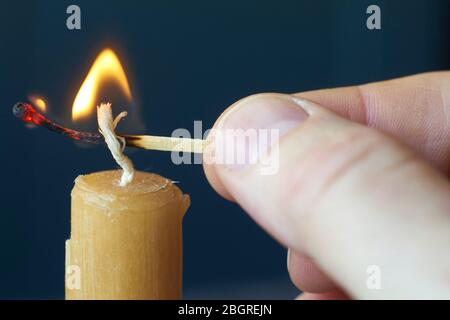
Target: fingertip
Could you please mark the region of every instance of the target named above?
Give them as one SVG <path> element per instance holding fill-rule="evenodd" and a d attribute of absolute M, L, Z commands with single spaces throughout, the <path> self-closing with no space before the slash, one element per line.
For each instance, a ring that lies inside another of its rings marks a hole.
<path fill-rule="evenodd" d="M 239 116 L 235 116 L 234 119 L 237 119 L 240 124 L 245 126 L 255 115 L 255 105 L 257 105 L 261 111 L 265 110 L 265 106 L 274 104 L 275 105 L 281 101 L 285 104 L 285 102 L 291 100 L 287 95 L 275 93 L 262 93 L 246 97 L 237 101 L 226 109 L 218 118 L 214 124 L 210 132 L 217 132 L 224 124 L 227 117 L 239 109 Z M 221 179 L 218 170 L 222 170 L 224 172 L 223 168 L 217 168 L 222 165 L 216 161 L 210 151 L 217 147 L 221 148 L 224 146 L 216 146 L 212 144 L 215 143 L 214 134 L 210 134 L 207 139 L 209 142 L 210 148 L 207 147 L 203 155 L 203 169 L 207 179 L 210 184 L 216 192 L 227 200 L 234 201 L 233 197 Z M 301 109 L 295 107 L 295 110 L 290 112 L 296 115 Z M 251 111 L 247 111 L 249 104 L 254 106 Z M 273 116 L 276 112 L 266 114 L 266 117 Z"/>
<path fill-rule="evenodd" d="M 214 190 L 221 196 L 227 200 L 231 201 L 235 201 L 231 195 L 221 181 L 215 169 L 215 165 L 214 164 L 210 164 L 204 161 L 203 162 L 203 170 L 205 174 L 207 180 Z"/>
<path fill-rule="evenodd" d="M 288 255 L 288 272 L 291 280 L 297 288 L 304 292 L 317 293 L 324 293 L 337 290 L 337 287 L 334 283 L 320 268 L 312 259 L 289 248 Z"/>
<path fill-rule="evenodd" d="M 203 166 L 203 170 L 208 182 L 215 191 L 221 196 L 227 200 L 233 201 L 233 198 L 224 185 L 218 175 L 216 169 L 216 164 L 212 157 L 210 153 L 210 149 L 208 147 L 203 154 L 203 160 L 202 162 Z M 225 109 L 215 122 L 210 132 L 212 132 L 217 129 L 221 121 L 230 109 L 232 109 L 239 101 L 233 104 Z M 208 144 L 214 143 L 214 139 L 213 139 L 210 134 L 207 138 Z"/>
<path fill-rule="evenodd" d="M 347 295 L 341 292 L 337 292 L 317 293 L 313 293 L 305 292 L 300 295 L 295 299 L 298 300 L 348 300 L 349 298 Z"/>

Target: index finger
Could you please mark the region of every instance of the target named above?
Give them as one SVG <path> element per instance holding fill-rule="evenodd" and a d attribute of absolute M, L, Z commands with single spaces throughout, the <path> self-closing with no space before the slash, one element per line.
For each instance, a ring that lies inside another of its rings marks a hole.
<path fill-rule="evenodd" d="M 432 72 L 391 80 L 350 87 L 312 91 L 296 94 L 318 103 L 336 112 L 342 116 L 349 119 L 383 131 L 407 144 L 424 157 L 427 161 L 447 175 L 450 171 L 450 72 Z"/>

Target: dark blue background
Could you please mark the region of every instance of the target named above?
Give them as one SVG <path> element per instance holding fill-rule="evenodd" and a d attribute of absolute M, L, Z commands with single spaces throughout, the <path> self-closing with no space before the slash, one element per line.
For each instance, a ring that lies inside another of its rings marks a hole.
<path fill-rule="evenodd" d="M 253 93 L 268 91 L 291 92 L 361 83 L 432 70 L 449 68 L 448 23 L 449 2 L 445 0 L 389 1 L 242 1 L 48 1 L 2 1 L 0 15 L 0 126 L 1 133 L 0 234 L 0 298 L 64 298 L 64 241 L 69 237 L 70 193 L 76 175 L 115 167 L 104 147 L 82 148 L 64 138 L 40 129 L 28 130 L 11 115 L 11 106 L 32 92 L 42 93 L 50 102 L 49 115 L 77 129 L 81 124 L 72 124 L 69 114 L 74 97 L 95 56 L 107 45 L 117 50 L 125 65 L 148 133 L 169 136 L 174 128 L 193 128 L 193 120 L 203 120 L 204 129 L 209 128 L 224 109 L 236 100 Z M 184 222 L 185 253 L 184 266 L 185 298 L 290 298 L 297 292 L 290 284 L 285 265 L 285 250 L 257 227 L 239 207 L 220 198 L 209 186 L 199 165 L 174 166 L 168 153 L 138 151 L 130 155 L 139 169 L 156 172 L 179 181 L 182 189 L 191 195 L 192 203 Z M 366 9 L 369 4 L 379 4 L 382 10 L 382 31 L 370 31 L 365 28 Z M 66 6 L 75 3 L 82 9 L 82 31 L 69 31 L 66 27 Z"/>

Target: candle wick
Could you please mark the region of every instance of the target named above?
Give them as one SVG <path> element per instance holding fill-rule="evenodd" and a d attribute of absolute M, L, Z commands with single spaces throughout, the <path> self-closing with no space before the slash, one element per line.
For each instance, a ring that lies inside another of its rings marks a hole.
<path fill-rule="evenodd" d="M 111 103 L 102 104 L 97 107 L 97 114 L 99 127 L 99 131 L 103 136 L 108 147 L 111 152 L 113 157 L 115 160 L 123 170 L 123 171 L 119 185 L 123 187 L 129 184 L 133 180 L 134 174 L 134 167 L 132 161 L 123 153 L 126 143 L 124 138 L 116 135 L 115 130 L 120 120 L 127 116 L 127 112 L 122 112 L 113 120 Z"/>

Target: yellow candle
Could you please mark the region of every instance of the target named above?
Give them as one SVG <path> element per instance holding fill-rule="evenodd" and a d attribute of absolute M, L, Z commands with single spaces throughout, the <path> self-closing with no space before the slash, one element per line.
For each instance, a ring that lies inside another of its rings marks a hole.
<path fill-rule="evenodd" d="M 190 203 L 189 196 L 184 194 L 172 181 L 155 174 L 140 172 L 135 172 L 132 182 L 125 186 L 119 186 L 122 171 L 116 170 L 83 175 L 77 177 L 72 193 L 71 237 L 66 243 L 66 299 L 179 299 L 181 295 L 182 273 L 182 218 Z"/>

